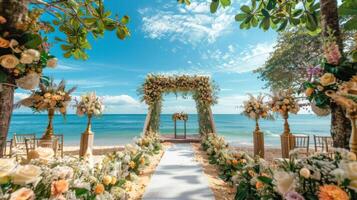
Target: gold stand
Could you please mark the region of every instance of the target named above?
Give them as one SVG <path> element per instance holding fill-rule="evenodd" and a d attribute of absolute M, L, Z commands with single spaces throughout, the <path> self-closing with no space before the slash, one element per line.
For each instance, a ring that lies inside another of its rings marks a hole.
<path fill-rule="evenodd" d="M 88 115 L 88 121 L 86 130 L 81 136 L 80 147 L 79 156 L 82 157 L 86 156 L 87 153 L 92 154 L 93 145 L 94 139 L 94 134 L 91 130 L 91 120 L 92 116 L 90 115 Z M 91 152 L 88 152 L 89 151 Z"/>
<path fill-rule="evenodd" d="M 259 126 L 257 118 L 256 120 L 256 127 L 254 132 L 253 133 L 254 152 L 254 156 L 259 156 L 260 158 L 264 158 L 264 135 L 262 131 L 261 133 Z"/>
<path fill-rule="evenodd" d="M 295 143 L 293 135 L 290 132 L 290 130 L 288 122 L 288 114 L 287 112 L 282 115 L 284 119 L 284 131 L 282 135 L 280 136 L 281 138 L 281 142 L 282 158 L 289 158 L 289 153 L 294 147 Z"/>
<path fill-rule="evenodd" d="M 49 109 L 48 112 L 48 120 L 49 118 L 48 125 L 46 131 L 42 137 L 41 140 L 51 140 L 53 137 L 53 121 L 55 110 L 53 109 Z"/>

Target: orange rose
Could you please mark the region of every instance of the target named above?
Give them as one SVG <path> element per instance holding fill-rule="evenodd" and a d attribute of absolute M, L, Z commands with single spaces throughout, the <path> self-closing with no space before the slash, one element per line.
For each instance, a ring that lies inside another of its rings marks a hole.
<path fill-rule="evenodd" d="M 237 165 L 238 163 L 239 162 L 235 159 L 233 159 L 232 162 L 233 165 Z"/>
<path fill-rule="evenodd" d="M 233 164 L 232 163 L 230 160 L 226 160 L 226 164 L 229 165 Z"/>
<path fill-rule="evenodd" d="M 140 162 L 143 166 L 145 163 L 145 158 L 143 156 L 140 160 Z"/>
<path fill-rule="evenodd" d="M 308 98 L 309 97 L 313 94 L 314 90 L 313 88 L 309 87 L 305 90 L 305 94 Z"/>
<path fill-rule="evenodd" d="M 105 190 L 104 185 L 102 184 L 97 184 L 94 189 L 94 193 L 98 195 L 103 193 Z"/>
<path fill-rule="evenodd" d="M 319 200 L 349 200 L 349 197 L 347 193 L 343 190 L 337 186 L 333 185 L 323 185 L 325 186 L 320 186 L 319 191 L 319 195 L 318 193 Z"/>
<path fill-rule="evenodd" d="M 264 185 L 262 182 L 258 181 L 256 183 L 256 189 L 261 189 Z"/>
<path fill-rule="evenodd" d="M 60 180 L 52 182 L 51 187 L 51 195 L 54 196 L 59 196 L 63 193 L 67 192 L 69 188 L 69 185 L 67 181 L 65 180 Z"/>

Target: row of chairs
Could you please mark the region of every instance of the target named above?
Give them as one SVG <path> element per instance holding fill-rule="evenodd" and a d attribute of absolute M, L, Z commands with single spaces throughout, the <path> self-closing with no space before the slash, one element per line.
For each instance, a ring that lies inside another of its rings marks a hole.
<path fill-rule="evenodd" d="M 333 144 L 332 143 L 332 137 L 328 136 L 321 136 L 313 135 L 315 152 L 322 152 L 327 153 L 331 152 Z M 294 141 L 295 139 L 294 145 L 294 149 L 300 149 L 307 152 L 305 153 L 307 154 L 311 153 L 310 152 L 310 137 L 307 135 L 294 135 Z"/>
<path fill-rule="evenodd" d="M 0 157 L 11 157 L 15 156 L 15 157 L 27 155 L 31 150 L 35 150 L 38 146 L 52 148 L 54 151 L 56 156 L 61 156 L 62 158 L 64 154 L 63 149 L 64 151 L 64 138 L 63 134 L 55 134 L 52 140 L 50 141 L 41 141 L 41 139 L 40 138 L 36 138 L 36 134 L 14 134 L 12 139 L 10 141 L 6 141 L 4 138 L 0 138 L 0 146 L 2 149 L 2 155 L 0 155 Z"/>

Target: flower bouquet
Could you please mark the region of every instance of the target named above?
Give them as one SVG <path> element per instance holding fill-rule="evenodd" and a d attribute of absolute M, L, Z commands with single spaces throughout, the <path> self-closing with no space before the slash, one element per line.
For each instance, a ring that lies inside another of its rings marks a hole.
<path fill-rule="evenodd" d="M 53 135 L 53 118 L 56 111 L 60 113 L 64 116 L 66 115 L 67 108 L 71 100 L 71 94 L 76 88 L 76 87 L 66 90 L 65 82 L 63 79 L 57 86 L 52 79 L 47 83 L 49 84 L 41 83 L 39 86 L 39 90 L 33 91 L 31 95 L 17 103 L 18 106 L 22 105 L 31 108 L 35 112 L 39 112 L 48 111 L 49 122 L 45 134 L 43 135 L 43 139 L 51 139 Z"/>
<path fill-rule="evenodd" d="M 78 102 L 75 98 L 76 103 L 75 105 L 76 109 L 76 113 L 80 116 L 87 115 L 88 119 L 87 127 L 85 132 L 82 134 L 80 146 L 80 156 L 85 156 L 85 154 L 91 154 L 93 143 L 94 138 L 93 133 L 91 130 L 91 120 L 93 116 L 98 116 L 102 114 L 104 110 L 104 106 L 102 101 L 101 101 L 99 97 L 96 96 L 95 92 L 91 92 L 81 96 L 80 100 Z"/>
<path fill-rule="evenodd" d="M 243 107 L 244 109 L 242 113 L 244 115 L 251 119 L 255 120 L 256 124 L 256 126 L 255 130 L 253 134 L 254 144 L 254 155 L 259 155 L 259 156 L 264 158 L 264 138 L 263 134 L 260 130 L 259 126 L 258 121 L 260 118 L 267 119 L 274 119 L 272 115 L 270 113 L 270 107 L 266 104 L 263 102 L 264 96 L 261 94 L 256 97 L 250 94 L 248 94 L 250 98 L 249 100 L 243 102 L 244 106 Z"/>
<path fill-rule="evenodd" d="M 339 88 L 341 84 L 350 80 L 352 76 L 356 75 L 357 66 L 356 62 L 349 60 L 348 56 L 342 55 L 336 42 L 334 37 L 330 34 L 324 41 L 324 58 L 319 66 L 313 67 L 308 70 L 308 80 L 304 84 L 306 98 L 311 102 L 312 109 L 316 114 L 322 116 L 330 114 L 330 107 L 331 101 L 330 97 L 325 93 L 328 91 L 332 91 L 336 92 Z"/>
<path fill-rule="evenodd" d="M 289 89 L 284 91 L 274 92 L 269 103 L 269 107 L 270 106 L 272 111 L 276 113 L 280 113 L 281 115 L 284 119 L 284 131 L 282 135 L 281 136 L 282 154 L 283 158 L 287 158 L 289 154 L 289 152 L 294 146 L 294 139 L 291 134 L 288 122 L 288 119 L 289 113 L 297 114 L 299 110 L 299 105 L 296 99 L 293 95 L 293 91 Z"/>
<path fill-rule="evenodd" d="M 28 20 L 21 29 L 26 33 L 20 34 L 13 32 L 7 32 L 0 37 L 0 83 L 7 83 L 9 75 L 14 79 L 18 87 L 28 90 L 36 88 L 39 84 L 43 69 L 47 67 L 54 68 L 57 64 L 57 59 L 49 53 L 48 48 L 47 38 L 43 38 L 39 33 L 40 30 L 44 30 L 48 28 L 47 24 L 42 24 L 38 27 L 37 20 L 34 13 L 29 16 L 34 18 L 30 20 Z M 8 20 L 1 16 L 0 26 Z M 37 28 L 33 27 L 37 26 Z"/>
<path fill-rule="evenodd" d="M 174 113 L 172 116 L 172 120 L 177 121 L 175 120 L 180 120 L 187 121 L 188 119 L 188 115 L 186 113 L 180 112 L 182 113 Z"/>

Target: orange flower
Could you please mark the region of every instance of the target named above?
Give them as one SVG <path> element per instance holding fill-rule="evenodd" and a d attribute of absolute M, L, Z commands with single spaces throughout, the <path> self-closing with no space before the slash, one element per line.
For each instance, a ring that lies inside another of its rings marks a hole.
<path fill-rule="evenodd" d="M 140 162 L 143 166 L 145 163 L 145 158 L 143 156 L 140 160 Z"/>
<path fill-rule="evenodd" d="M 230 160 L 226 160 L 226 164 L 229 165 L 233 164 L 232 163 Z"/>
<path fill-rule="evenodd" d="M 105 190 L 104 185 L 102 184 L 97 184 L 94 189 L 94 193 L 98 195 L 103 193 Z"/>
<path fill-rule="evenodd" d="M 333 185 L 323 185 L 325 186 L 320 186 L 319 191 L 319 195 L 318 193 L 319 200 L 348 200 L 349 198 L 348 194 L 343 190 L 337 186 Z"/>
<path fill-rule="evenodd" d="M 2 16 L 0 16 L 0 24 L 5 24 L 7 22 L 6 18 L 5 18 Z"/>
<path fill-rule="evenodd" d="M 313 94 L 314 90 L 314 89 L 310 87 L 305 90 L 305 94 L 308 98 L 309 97 Z"/>
<path fill-rule="evenodd" d="M 233 159 L 232 162 L 233 165 L 237 165 L 238 163 L 239 162 L 235 159 Z"/>
<path fill-rule="evenodd" d="M 130 161 L 129 166 L 132 170 L 133 169 L 136 167 L 136 163 L 134 161 Z"/>
<path fill-rule="evenodd" d="M 65 180 L 60 180 L 52 182 L 51 187 L 51 195 L 54 196 L 59 196 L 63 193 L 67 192 L 69 188 L 69 185 L 67 181 Z"/>
<path fill-rule="evenodd" d="M 33 191 L 30 189 L 26 188 L 22 188 L 18 190 L 17 190 L 13 193 L 11 194 L 10 199 L 11 200 L 33 200 L 35 199 L 35 195 Z"/>
<path fill-rule="evenodd" d="M 261 189 L 264 185 L 262 182 L 258 181 L 257 180 L 255 187 L 256 185 L 256 189 Z"/>

